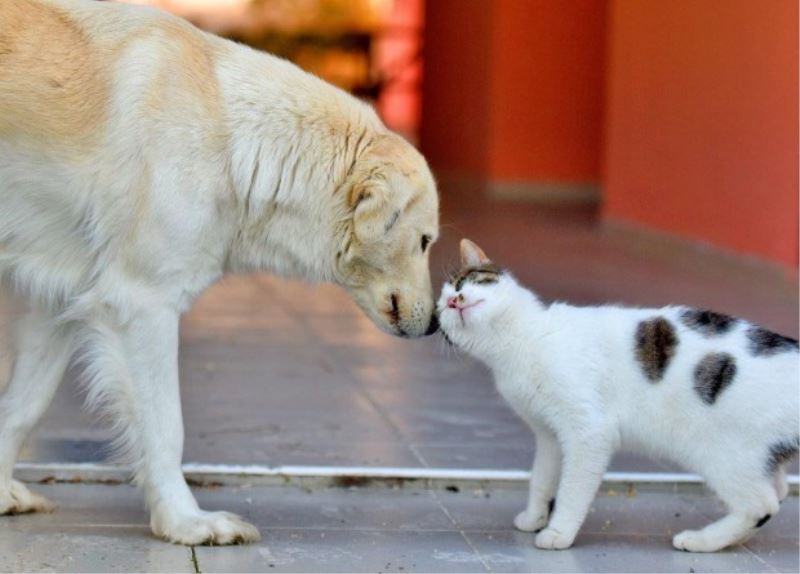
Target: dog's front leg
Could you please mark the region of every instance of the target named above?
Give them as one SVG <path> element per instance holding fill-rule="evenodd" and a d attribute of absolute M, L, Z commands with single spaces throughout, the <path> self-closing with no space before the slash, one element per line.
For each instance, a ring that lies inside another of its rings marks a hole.
<path fill-rule="evenodd" d="M 140 313 L 121 330 L 120 338 L 130 380 L 129 393 L 124 393 L 122 403 L 132 401 L 130 405 L 116 405 L 123 408 L 130 407 L 130 413 L 122 413 L 130 427 L 129 445 L 137 459 L 136 478 L 143 487 L 151 514 L 151 528 L 155 534 L 172 542 L 186 544 L 230 544 L 259 540 L 259 534 L 256 528 L 233 514 L 225 512 L 207 512 L 200 509 L 186 483 L 181 468 L 183 433 L 178 373 L 178 335 L 179 315 L 168 308 Z"/>

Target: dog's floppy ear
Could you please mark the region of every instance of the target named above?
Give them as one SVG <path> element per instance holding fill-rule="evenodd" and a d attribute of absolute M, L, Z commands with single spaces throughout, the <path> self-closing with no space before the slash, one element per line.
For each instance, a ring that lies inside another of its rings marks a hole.
<path fill-rule="evenodd" d="M 350 192 L 350 205 L 353 212 L 353 223 L 355 236 L 361 242 L 373 242 L 388 234 L 397 222 L 405 205 L 404 190 L 391 186 L 385 175 L 378 170 L 374 170 L 367 179 L 354 185 Z"/>

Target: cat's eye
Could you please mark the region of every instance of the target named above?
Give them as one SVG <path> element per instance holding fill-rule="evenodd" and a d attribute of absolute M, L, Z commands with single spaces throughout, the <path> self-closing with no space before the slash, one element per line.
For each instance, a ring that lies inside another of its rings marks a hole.
<path fill-rule="evenodd" d="M 427 235 L 423 235 L 421 238 L 421 249 L 423 253 L 425 252 L 431 241 L 431 236 Z"/>

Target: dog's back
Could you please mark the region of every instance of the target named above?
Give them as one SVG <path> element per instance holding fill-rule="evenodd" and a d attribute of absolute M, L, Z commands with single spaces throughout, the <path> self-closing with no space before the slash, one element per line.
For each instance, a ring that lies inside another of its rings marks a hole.
<path fill-rule="evenodd" d="M 11 281 L 19 291 L 50 306 L 86 291 L 111 262 L 129 272 L 149 272 L 145 268 L 168 241 L 158 233 L 176 226 L 152 227 L 150 233 L 136 233 L 137 227 L 147 226 L 150 213 L 173 213 L 186 219 L 190 213 L 153 209 L 153 202 L 164 201 L 181 208 L 164 195 L 186 189 L 204 190 L 196 181 L 218 186 L 221 175 L 211 159 L 219 157 L 226 143 L 221 126 L 221 103 L 214 68 L 215 51 L 225 46 L 183 21 L 160 11 L 116 4 L 73 0 L 8 0 L 0 3 L 0 236 L 0 277 Z M 152 196 L 155 179 L 171 180 L 173 185 L 156 197 Z M 189 163 L 200 167 L 190 174 L 169 172 Z"/>

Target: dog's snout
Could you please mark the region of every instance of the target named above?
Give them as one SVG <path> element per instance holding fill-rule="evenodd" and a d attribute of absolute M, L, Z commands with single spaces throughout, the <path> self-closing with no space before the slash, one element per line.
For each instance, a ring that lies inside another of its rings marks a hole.
<path fill-rule="evenodd" d="M 438 316 L 436 313 L 432 313 L 430 321 L 428 327 L 425 333 L 426 336 L 431 335 L 435 333 L 439 330 L 439 323 Z"/>

